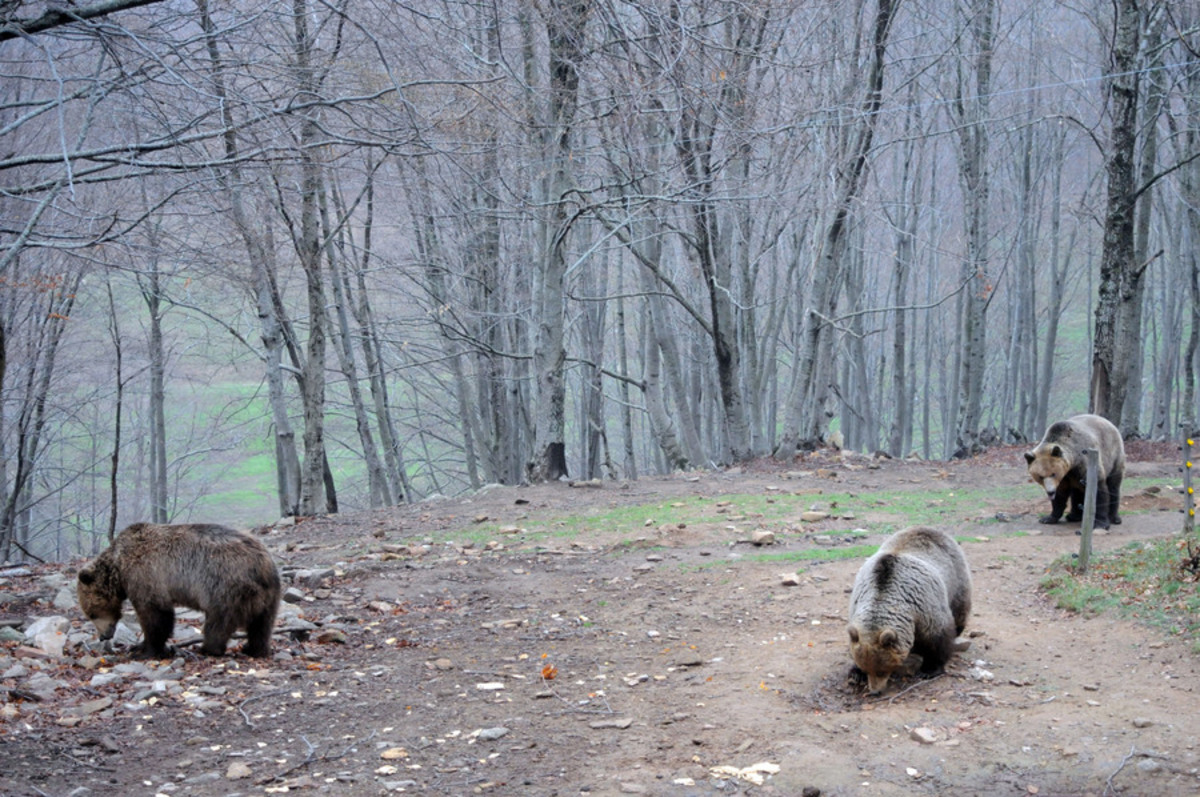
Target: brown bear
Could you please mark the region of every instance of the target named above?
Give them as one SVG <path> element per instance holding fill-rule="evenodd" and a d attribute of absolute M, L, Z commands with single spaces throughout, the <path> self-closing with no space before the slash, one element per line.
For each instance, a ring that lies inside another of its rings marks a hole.
<path fill-rule="evenodd" d="M 120 532 L 112 545 L 78 574 L 77 592 L 81 610 L 94 624 L 102 641 L 112 639 L 125 599 L 129 598 L 141 626 L 145 640 L 134 651 L 136 656 L 162 658 L 169 656 L 167 642 L 174 629 L 176 605 L 205 612 L 201 653 L 213 656 L 224 655 L 230 637 L 241 627 L 248 636 L 243 652 L 252 657 L 269 656 L 270 640 L 280 601 L 281 585 L 278 570 L 267 549 L 256 539 L 226 527 L 208 524 L 162 525 L 137 522 Z"/>
<path fill-rule="evenodd" d="M 1107 528 L 1121 523 L 1119 512 L 1120 490 L 1125 468 L 1125 454 L 1121 434 L 1113 424 L 1099 415 L 1082 414 L 1052 424 L 1037 447 L 1025 453 L 1030 479 L 1043 487 L 1051 503 L 1051 514 L 1039 518 L 1040 523 L 1057 524 L 1070 504 L 1070 510 L 1066 517 L 1067 522 L 1079 522 L 1082 518 L 1086 485 L 1087 463 L 1083 453 L 1085 448 L 1098 450 L 1097 488 L 1094 527 Z"/>
<path fill-rule="evenodd" d="M 963 632 L 971 607 L 972 581 L 967 560 L 959 544 L 945 532 L 926 527 L 910 527 L 894 534 L 860 567 L 850 597 L 848 630 L 856 676 L 866 675 L 869 693 L 878 694 L 884 690 L 891 675 L 905 666 L 910 655 L 919 655 L 921 672 L 940 673 L 955 650 L 955 640 Z"/>

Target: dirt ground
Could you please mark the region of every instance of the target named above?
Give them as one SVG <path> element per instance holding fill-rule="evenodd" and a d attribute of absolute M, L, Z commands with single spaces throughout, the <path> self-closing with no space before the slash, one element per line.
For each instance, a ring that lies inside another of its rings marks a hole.
<path fill-rule="evenodd" d="M 1074 525 L 1040 526 L 1046 502 L 1032 483 L 1017 501 L 996 499 L 962 517 L 952 503 L 939 526 L 961 537 L 975 577 L 969 648 L 940 677 L 903 679 L 872 699 L 850 683 L 845 620 L 849 587 L 862 558 L 833 559 L 839 549 L 880 541 L 904 519 L 871 495 L 898 490 L 934 504 L 948 492 L 1016 486 L 1026 479 L 1019 449 L 1001 449 L 977 460 L 949 463 L 879 461 L 824 452 L 785 468 L 763 463 L 730 472 L 705 472 L 594 487 L 561 484 L 486 490 L 476 495 L 259 531 L 293 587 L 271 661 L 202 658 L 184 643 L 175 661 L 133 662 L 120 651 L 103 657 L 84 648 L 94 637 L 77 608 L 55 609 L 53 585 L 71 584 L 72 568 L 39 568 L 26 575 L 0 573 L 0 619 L 64 614 L 72 621 L 63 658 L 46 657 L 18 642 L 0 646 L 0 793 L 15 795 L 216 795 L 281 793 L 470 795 L 763 794 L 790 795 L 1192 795 L 1200 791 L 1199 657 L 1165 632 L 1108 615 L 1089 617 L 1058 611 L 1037 589 L 1048 563 L 1079 548 Z M 1182 523 L 1177 454 L 1169 447 L 1131 452 L 1130 473 L 1143 486 L 1125 493 L 1124 524 L 1096 537 L 1097 551 L 1178 532 Z M 783 522 L 730 514 L 713 523 L 667 524 L 656 518 L 688 504 L 711 504 L 719 515 L 727 494 L 762 495 L 787 514 Z M 556 522 L 622 507 L 634 507 L 629 528 L 556 535 Z M 828 549 L 830 558 L 796 562 L 762 555 Z M 776 532 L 775 545 L 756 547 L 744 542 L 762 527 Z M 822 506 L 829 493 L 851 493 L 853 507 Z M 304 641 L 288 635 L 303 619 L 312 625 Z M 832 517 L 802 521 L 814 505 Z M 1147 477 L 1165 490 L 1144 491 Z"/>

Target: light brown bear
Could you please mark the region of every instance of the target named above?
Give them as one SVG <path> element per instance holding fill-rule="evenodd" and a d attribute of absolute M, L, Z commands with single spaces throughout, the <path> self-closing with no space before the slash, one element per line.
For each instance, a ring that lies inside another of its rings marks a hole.
<path fill-rule="evenodd" d="M 921 656 L 920 670 L 927 673 L 940 672 L 955 650 L 955 640 L 963 631 L 971 608 L 972 580 L 967 560 L 959 544 L 948 534 L 928 527 L 910 527 L 894 534 L 862 565 L 856 577 L 850 598 L 848 630 L 852 657 L 857 670 L 866 675 L 869 693 L 878 694 L 885 689 L 891 675 L 905 666 L 910 655 Z"/>
<path fill-rule="evenodd" d="M 1125 455 L 1122 437 L 1118 429 L 1104 417 L 1091 414 L 1082 414 L 1052 424 L 1037 447 L 1025 453 L 1030 479 L 1044 488 L 1051 503 L 1051 514 L 1039 518 L 1040 523 L 1057 524 L 1070 504 L 1067 522 L 1079 522 L 1082 518 L 1086 486 L 1087 464 L 1083 449 L 1098 450 L 1097 488 L 1094 527 L 1107 528 L 1121 523 L 1119 512 L 1120 490 L 1125 468 Z"/>
<path fill-rule="evenodd" d="M 269 656 L 270 640 L 280 602 L 281 586 L 278 570 L 267 549 L 256 539 L 223 526 L 203 524 L 165 525 L 136 523 L 119 532 L 112 546 L 78 574 L 77 590 L 80 607 L 95 626 L 101 640 L 112 639 L 125 599 L 129 598 L 143 631 L 144 641 L 133 651 L 137 656 L 163 658 L 169 655 L 167 643 L 175 624 L 175 605 L 205 612 L 201 653 L 213 656 L 224 655 L 229 640 L 239 628 L 245 629 L 248 638 L 242 652 L 251 657 Z"/>

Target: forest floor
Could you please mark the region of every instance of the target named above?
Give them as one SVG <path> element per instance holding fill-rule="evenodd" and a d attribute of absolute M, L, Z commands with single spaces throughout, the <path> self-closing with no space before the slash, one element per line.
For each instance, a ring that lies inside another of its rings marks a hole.
<path fill-rule="evenodd" d="M 133 662 L 121 651 L 102 657 L 84 649 L 94 633 L 75 607 L 53 607 L 54 591 L 72 588 L 72 566 L 0 574 L 0 619 L 62 614 L 71 621 L 65 653 L 58 659 L 16 642 L 0 646 L 0 793 L 8 795 L 212 795 L 284 793 L 470 795 L 913 795 L 1192 795 L 1200 791 L 1200 655 L 1169 632 L 1111 614 L 1089 616 L 1060 611 L 1038 589 L 1051 562 L 1078 549 L 1077 525 L 1039 526 L 1048 502 L 1026 478 L 1020 448 L 1003 448 L 964 462 L 880 461 L 819 451 L 786 468 L 772 464 L 592 486 L 560 484 L 486 490 L 477 495 L 258 530 L 293 587 L 270 660 L 200 658 L 185 642 L 174 661 Z M 934 524 L 962 540 L 975 577 L 969 646 L 939 677 L 896 679 L 884 695 L 870 698 L 850 681 L 845 621 L 849 587 L 866 551 L 905 523 L 907 508 L 947 509 Z M 1131 448 L 1123 524 L 1095 537 L 1096 552 L 1180 532 L 1179 456 L 1173 446 Z M 303 642 L 287 635 L 302 618 L 317 627 Z M 761 529 L 775 532 L 775 544 L 754 546 L 746 540 Z M 954 492 L 986 496 L 964 509 Z M 764 511 L 742 511 L 750 495 Z M 801 519 L 814 506 L 829 517 Z"/>

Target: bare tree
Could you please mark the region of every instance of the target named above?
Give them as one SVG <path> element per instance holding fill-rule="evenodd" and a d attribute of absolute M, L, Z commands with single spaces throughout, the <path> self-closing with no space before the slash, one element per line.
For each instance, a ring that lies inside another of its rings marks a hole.
<path fill-rule="evenodd" d="M 853 204 L 859 196 L 882 103 L 886 51 L 896 6 L 891 0 L 879 0 L 870 34 L 871 44 L 860 110 L 839 131 L 839 145 L 835 155 L 837 166 L 835 185 L 828 221 L 824 224 L 812 271 L 812 294 L 801 314 L 803 321 L 796 370 L 787 403 L 784 430 L 775 451 L 776 458 L 791 459 L 802 442 L 811 445 L 822 437 L 826 419 L 824 415 L 831 380 L 833 328 L 831 322 L 836 317 L 840 291 L 844 276 L 843 261 L 848 225 Z M 856 83 L 846 91 L 859 89 Z"/>

